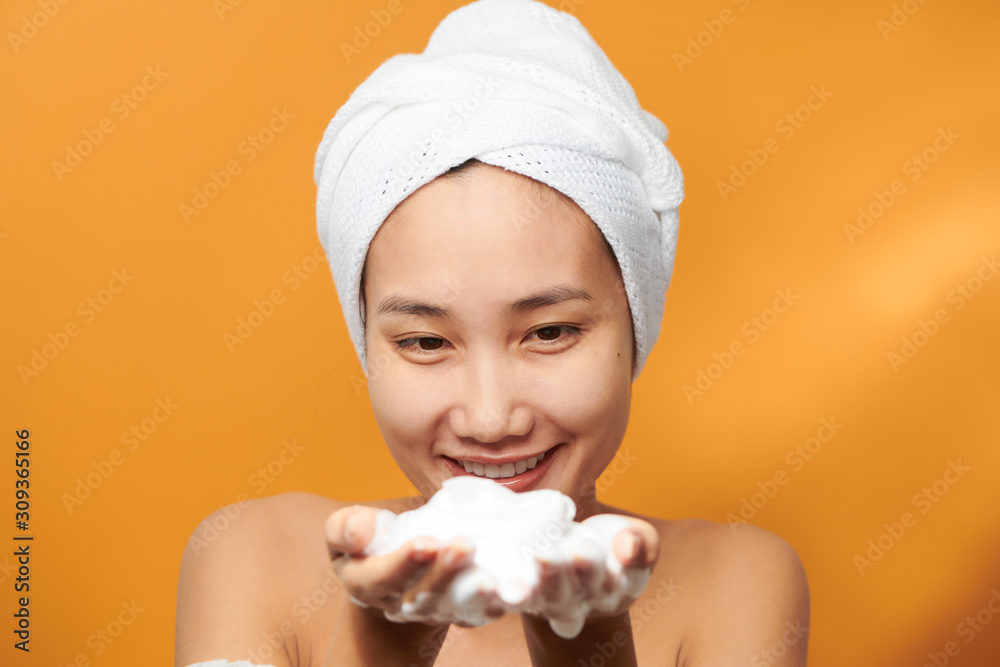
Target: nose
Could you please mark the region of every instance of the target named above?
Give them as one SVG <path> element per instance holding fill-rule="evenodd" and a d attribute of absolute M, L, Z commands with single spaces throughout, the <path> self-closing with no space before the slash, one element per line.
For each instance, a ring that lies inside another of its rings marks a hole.
<path fill-rule="evenodd" d="M 483 443 L 497 442 L 509 436 L 516 437 L 523 436 L 530 432 L 533 422 L 530 408 L 519 401 L 523 392 L 518 391 L 516 369 L 503 359 L 490 359 L 475 363 L 468 363 L 465 372 L 465 382 L 456 385 L 456 400 L 450 415 L 450 424 L 456 435 Z"/>

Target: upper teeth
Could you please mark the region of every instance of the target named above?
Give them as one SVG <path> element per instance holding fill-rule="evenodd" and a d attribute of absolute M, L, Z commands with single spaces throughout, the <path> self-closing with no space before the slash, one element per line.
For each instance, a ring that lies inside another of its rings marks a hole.
<path fill-rule="evenodd" d="M 534 468 L 544 457 L 545 452 L 535 457 L 515 462 L 506 463 L 501 465 L 484 464 L 476 462 L 465 461 L 461 461 L 467 472 L 472 473 L 478 476 L 484 476 L 490 478 L 508 478 Z"/>

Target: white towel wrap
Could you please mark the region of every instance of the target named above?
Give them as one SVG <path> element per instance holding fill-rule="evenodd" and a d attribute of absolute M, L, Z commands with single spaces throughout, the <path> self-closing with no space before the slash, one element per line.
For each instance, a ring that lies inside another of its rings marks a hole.
<path fill-rule="evenodd" d="M 632 317 L 637 347 L 634 381 L 659 335 L 676 244 L 679 206 L 684 196 L 681 169 L 665 145 L 668 130 L 657 117 L 642 109 L 631 86 L 614 67 L 577 18 L 534 0 L 479 0 L 454 11 L 441 21 L 422 54 L 399 54 L 385 61 L 359 86 L 331 120 L 315 156 L 318 234 L 328 258 L 352 342 L 367 376 L 364 330 L 360 312 L 360 277 L 370 241 L 389 213 L 412 192 L 469 157 L 537 179 L 573 199 L 594 221 L 612 246 L 621 268 Z"/>

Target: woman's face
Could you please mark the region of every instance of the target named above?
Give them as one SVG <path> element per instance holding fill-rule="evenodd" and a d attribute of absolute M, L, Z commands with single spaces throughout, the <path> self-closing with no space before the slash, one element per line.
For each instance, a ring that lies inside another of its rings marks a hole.
<path fill-rule="evenodd" d="M 593 223 L 583 211 L 549 187 L 496 167 L 480 164 L 460 174 L 434 180 L 413 193 L 386 220 L 371 243 L 365 270 L 366 338 L 370 400 L 383 437 L 399 466 L 425 497 L 431 495 L 447 477 L 478 473 L 514 490 L 556 489 L 576 500 L 581 516 L 591 514 L 580 500 L 593 497 L 595 481 L 615 455 L 626 430 L 631 398 L 632 324 L 623 282 Z"/>

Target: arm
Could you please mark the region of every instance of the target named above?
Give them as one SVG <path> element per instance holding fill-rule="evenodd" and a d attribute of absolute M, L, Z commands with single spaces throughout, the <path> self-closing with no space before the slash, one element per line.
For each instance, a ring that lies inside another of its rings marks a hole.
<path fill-rule="evenodd" d="M 276 556 L 275 541 L 282 541 L 281 533 L 275 533 L 275 518 L 290 499 L 286 497 L 256 499 L 221 509 L 203 520 L 189 540 L 184 552 L 179 573 L 175 657 L 175 667 L 216 659 L 263 661 L 278 667 L 292 667 L 295 663 L 295 640 L 281 632 L 281 619 L 275 618 L 274 609 L 288 608 L 281 603 L 280 580 L 272 574 L 286 571 Z M 278 650 L 267 642 L 270 637 L 280 637 Z"/>

